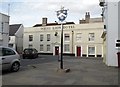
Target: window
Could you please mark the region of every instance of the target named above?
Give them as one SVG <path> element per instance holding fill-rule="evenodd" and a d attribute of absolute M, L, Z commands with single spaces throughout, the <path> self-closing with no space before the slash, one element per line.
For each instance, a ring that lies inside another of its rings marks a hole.
<path fill-rule="evenodd" d="M 40 41 L 43 41 L 43 34 L 41 34 L 40 37 Z"/>
<path fill-rule="evenodd" d="M 34 46 L 31 44 L 30 43 L 28 47 L 31 48 Z"/>
<path fill-rule="evenodd" d="M 68 34 L 64 34 L 65 41 L 70 41 L 70 35 Z"/>
<path fill-rule="evenodd" d="M 13 44 L 11 43 L 8 44 L 9 47 L 13 47 Z"/>
<path fill-rule="evenodd" d="M 76 36 L 76 41 L 81 41 L 81 40 L 82 36 L 81 38 L 82 34 L 83 33 L 77 33 Z"/>
<path fill-rule="evenodd" d="M 95 53 L 95 47 L 91 47 L 93 46 L 89 47 L 88 48 L 88 54 L 90 55 L 94 55 Z"/>
<path fill-rule="evenodd" d="M 47 41 L 50 41 L 50 34 L 47 34 Z"/>
<path fill-rule="evenodd" d="M 47 51 L 50 51 L 50 45 L 47 45 Z"/>
<path fill-rule="evenodd" d="M 12 50 L 7 48 L 3 48 L 2 52 L 3 50 L 2 54 L 3 52 L 3 56 L 13 55 L 17 54 Z"/>
<path fill-rule="evenodd" d="M 69 52 L 70 51 L 69 44 L 65 44 L 64 46 L 64 50 L 65 52 Z"/>
<path fill-rule="evenodd" d="M 40 47 L 40 51 L 43 51 L 43 44 L 41 44 Z"/>
<path fill-rule="evenodd" d="M 89 33 L 89 39 L 88 37 L 89 41 L 94 41 L 95 38 L 94 33 Z"/>
<path fill-rule="evenodd" d="M 33 35 L 29 35 L 29 41 L 33 41 Z"/>

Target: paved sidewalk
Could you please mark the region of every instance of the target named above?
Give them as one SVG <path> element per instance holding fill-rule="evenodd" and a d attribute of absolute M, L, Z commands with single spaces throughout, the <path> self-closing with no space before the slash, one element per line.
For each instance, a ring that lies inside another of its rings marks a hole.
<path fill-rule="evenodd" d="M 103 63 L 101 58 L 99 59 L 93 58 L 89 59 L 85 58 L 74 58 L 64 57 L 64 68 L 69 68 L 72 70 L 68 73 L 61 72 L 57 72 L 58 67 L 59 69 L 59 65 L 58 61 L 53 61 L 45 63 L 39 64 L 30 65 L 24 68 L 27 70 L 16 72 L 18 73 L 12 73 L 4 75 L 3 76 L 3 85 L 118 85 L 118 68 L 112 67 L 108 67 Z"/>

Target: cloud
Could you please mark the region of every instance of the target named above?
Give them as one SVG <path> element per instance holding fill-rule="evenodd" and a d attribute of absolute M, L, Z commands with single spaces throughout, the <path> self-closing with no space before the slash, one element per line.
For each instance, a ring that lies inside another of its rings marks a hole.
<path fill-rule="evenodd" d="M 99 4 L 98 6 L 99 0 L 92 0 L 90 3 L 90 0 L 48 0 L 50 1 L 46 0 L 5 0 L 3 1 L 11 4 L 10 9 L 10 14 L 11 18 L 10 21 L 11 25 L 13 23 L 23 23 L 25 27 L 26 26 L 32 26 L 36 23 L 41 23 L 41 21 L 42 17 L 46 17 L 49 18 L 49 22 L 55 22 L 53 21 L 58 20 L 56 14 L 55 10 L 56 11 L 58 10 L 62 7 L 60 6 L 64 6 L 66 8 L 64 9 L 69 9 L 68 12 L 68 16 L 66 20 L 69 21 L 79 21 L 79 19 L 84 18 L 84 15 L 86 11 L 90 11 L 92 15 L 96 15 L 95 16 L 99 15 L 101 10 L 100 9 Z M 7 6 L 6 4 L 6 8 L 7 10 Z"/>

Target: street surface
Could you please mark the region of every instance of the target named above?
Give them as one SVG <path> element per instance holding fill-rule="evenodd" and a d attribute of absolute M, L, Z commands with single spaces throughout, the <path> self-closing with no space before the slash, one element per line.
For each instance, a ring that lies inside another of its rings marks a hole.
<path fill-rule="evenodd" d="M 60 63 L 58 61 L 58 56 L 46 55 L 40 55 L 39 58 L 33 59 L 22 59 L 21 62 L 21 68 L 18 72 L 14 72 L 14 73 L 4 71 L 2 77 L 2 84 L 5 85 L 118 85 L 118 68 L 114 67 L 109 67 L 105 65 L 102 61 L 102 58 L 79 58 L 72 56 L 64 56 L 64 69 L 66 68 L 70 68 L 71 71 L 67 73 L 63 72 L 64 71 L 59 71 L 59 67 Z"/>

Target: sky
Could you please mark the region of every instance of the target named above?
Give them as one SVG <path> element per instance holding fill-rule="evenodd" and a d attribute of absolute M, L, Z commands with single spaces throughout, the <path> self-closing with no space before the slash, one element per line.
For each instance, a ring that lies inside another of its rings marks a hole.
<path fill-rule="evenodd" d="M 101 17 L 101 9 L 99 5 L 99 0 L 0 0 L 0 12 L 6 14 L 8 14 L 9 12 L 10 18 L 10 24 L 23 24 L 25 28 L 26 27 L 31 27 L 36 24 L 40 24 L 42 23 L 42 19 L 43 17 L 47 17 L 48 19 L 48 23 L 53 23 L 58 20 L 56 13 L 57 10 L 61 10 L 60 9 L 62 5 L 65 9 L 68 9 L 68 14 L 66 20 L 68 22 L 75 22 L 77 25 L 79 22 L 79 20 L 84 18 L 86 12 L 90 12 L 91 17 Z M 7 5 L 10 4 L 10 6 Z"/>

